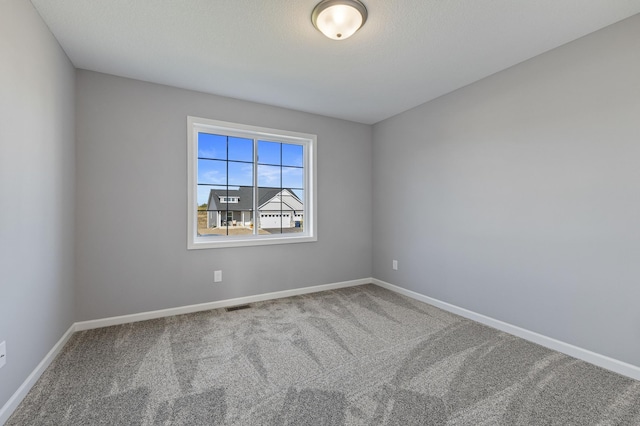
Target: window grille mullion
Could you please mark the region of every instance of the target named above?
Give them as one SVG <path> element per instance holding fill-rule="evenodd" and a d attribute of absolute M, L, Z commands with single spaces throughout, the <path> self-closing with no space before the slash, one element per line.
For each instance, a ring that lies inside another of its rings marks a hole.
<path fill-rule="evenodd" d="M 254 147 L 253 152 L 253 215 L 254 219 L 253 234 L 258 236 L 259 232 L 258 229 L 259 223 L 258 200 L 258 139 L 253 137 L 253 143 Z"/>

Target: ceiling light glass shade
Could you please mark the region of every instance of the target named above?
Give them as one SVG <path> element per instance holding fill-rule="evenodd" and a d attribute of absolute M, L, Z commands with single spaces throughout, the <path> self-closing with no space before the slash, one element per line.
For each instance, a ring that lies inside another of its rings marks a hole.
<path fill-rule="evenodd" d="M 314 9 L 312 15 L 312 22 L 316 28 L 329 38 L 336 40 L 343 40 L 353 35 L 365 22 L 367 18 L 367 11 L 364 5 L 358 0 L 322 0 Z"/>

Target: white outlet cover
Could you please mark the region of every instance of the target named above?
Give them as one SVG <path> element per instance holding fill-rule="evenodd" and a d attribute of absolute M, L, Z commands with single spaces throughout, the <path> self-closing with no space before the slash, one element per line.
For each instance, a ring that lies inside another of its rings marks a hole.
<path fill-rule="evenodd" d="M 4 341 L 0 343 L 0 368 L 1 368 L 5 365 L 6 361 L 6 342 Z"/>
<path fill-rule="evenodd" d="M 217 270 L 215 271 L 214 272 L 214 282 L 221 282 L 222 280 L 222 272 L 221 270 Z"/>

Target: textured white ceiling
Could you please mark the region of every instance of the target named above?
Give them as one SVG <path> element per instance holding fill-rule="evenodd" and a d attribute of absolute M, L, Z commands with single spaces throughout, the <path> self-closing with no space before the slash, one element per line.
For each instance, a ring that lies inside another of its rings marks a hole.
<path fill-rule="evenodd" d="M 513 65 L 640 12 L 640 0 L 363 0 L 370 14 L 363 28 L 351 38 L 340 42 L 327 39 L 313 27 L 309 17 L 318 0 L 31 0 L 76 67 L 106 73 L 268 104 L 371 124 L 387 118 Z"/>

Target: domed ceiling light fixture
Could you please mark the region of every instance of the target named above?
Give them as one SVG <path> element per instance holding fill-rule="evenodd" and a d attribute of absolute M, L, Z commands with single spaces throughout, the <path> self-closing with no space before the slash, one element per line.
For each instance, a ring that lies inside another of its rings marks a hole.
<path fill-rule="evenodd" d="M 343 40 L 348 38 L 354 34 L 359 28 L 363 26 L 367 18 L 367 10 L 363 3 L 357 0 L 324 0 L 317 4 L 312 13 L 312 21 L 314 26 L 327 37 L 334 40 Z"/>

